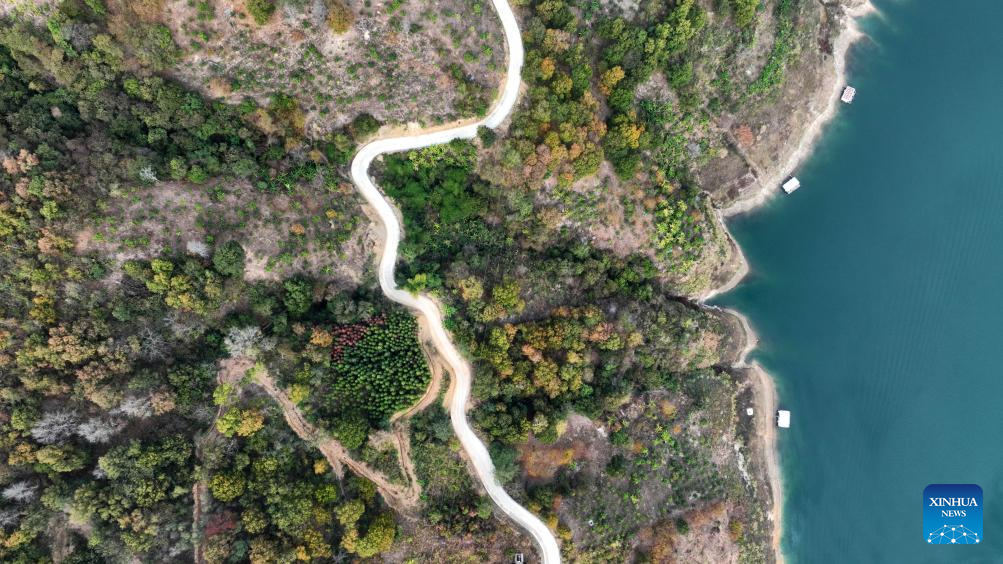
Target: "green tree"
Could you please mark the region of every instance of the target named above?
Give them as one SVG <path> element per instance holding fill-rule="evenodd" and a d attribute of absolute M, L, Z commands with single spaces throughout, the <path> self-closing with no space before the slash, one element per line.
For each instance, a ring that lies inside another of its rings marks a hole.
<path fill-rule="evenodd" d="M 733 8 L 735 16 L 735 22 L 738 27 L 745 28 L 751 25 L 755 20 L 756 16 L 756 12 L 759 6 L 760 0 L 732 0 L 731 4 Z"/>
<path fill-rule="evenodd" d="M 288 312 L 294 317 L 299 317 L 306 313 L 310 309 L 313 299 L 313 285 L 310 281 L 299 278 L 288 280 L 283 284 L 285 291 L 283 302 Z"/>
<path fill-rule="evenodd" d="M 60 473 L 73 472 L 82 468 L 86 465 L 87 458 L 86 453 L 72 446 L 61 446 L 52 445 L 43 447 L 36 452 L 37 461 L 53 472 Z"/>
<path fill-rule="evenodd" d="M 356 449 L 362 446 L 368 437 L 369 428 L 369 424 L 365 417 L 357 412 L 352 412 L 343 414 L 335 419 L 332 428 L 332 432 L 336 439 L 346 448 L 352 450 Z"/>
<path fill-rule="evenodd" d="M 216 271 L 226 276 L 238 278 L 242 276 L 244 271 L 246 255 L 244 250 L 240 243 L 234 240 L 231 240 L 217 247 L 212 257 L 212 261 Z"/>
<path fill-rule="evenodd" d="M 485 126 L 480 126 L 477 131 L 477 135 L 484 147 L 488 148 L 492 147 L 497 139 L 497 135 L 495 131 Z"/>
<path fill-rule="evenodd" d="M 362 113 L 355 117 L 348 128 L 353 138 L 357 141 L 361 140 L 373 134 L 379 129 L 380 125 L 379 121 L 369 113 Z"/>
<path fill-rule="evenodd" d="M 233 501 L 240 497 L 245 491 L 245 480 L 242 475 L 235 473 L 221 473 L 213 476 L 209 483 L 210 490 L 214 498 L 224 503 Z"/>
<path fill-rule="evenodd" d="M 339 506 L 336 512 L 339 523 L 346 528 L 353 528 L 365 512 L 365 504 L 360 500 L 351 500 Z"/>
<path fill-rule="evenodd" d="M 265 25 L 272 16 L 276 8 L 273 0 L 249 0 L 245 3 L 249 13 L 258 25 Z"/>
<path fill-rule="evenodd" d="M 361 558 L 369 558 L 377 555 L 390 549 L 393 543 L 396 533 L 396 524 L 392 516 L 388 513 L 381 513 L 370 525 L 365 536 L 357 540 L 355 544 L 355 551 Z"/>
<path fill-rule="evenodd" d="M 251 507 L 244 510 L 241 515 L 241 522 L 245 530 L 251 534 L 257 534 L 262 532 L 268 527 L 268 519 L 264 512 L 256 507 Z"/>

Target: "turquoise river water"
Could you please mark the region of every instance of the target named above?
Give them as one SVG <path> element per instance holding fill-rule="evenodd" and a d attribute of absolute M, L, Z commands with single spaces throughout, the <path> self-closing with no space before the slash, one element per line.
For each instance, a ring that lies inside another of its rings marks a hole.
<path fill-rule="evenodd" d="M 781 406 L 792 410 L 792 428 L 780 432 L 779 443 L 784 485 L 783 549 L 789 563 L 1003 562 L 1003 30 L 1003 1 L 936 2 L 927 0 L 877 0 L 878 14 L 861 22 L 869 36 L 850 50 L 849 79 L 859 92 L 852 106 L 842 106 L 811 157 L 796 171 L 803 187 L 729 223 L 753 270 L 740 287 L 715 302 L 747 313 L 762 342 L 754 356 L 776 378 Z M 980 485 L 984 491 L 984 542 L 975 546 L 930 546 L 924 541 L 922 519 L 924 487 L 935 483 Z"/>

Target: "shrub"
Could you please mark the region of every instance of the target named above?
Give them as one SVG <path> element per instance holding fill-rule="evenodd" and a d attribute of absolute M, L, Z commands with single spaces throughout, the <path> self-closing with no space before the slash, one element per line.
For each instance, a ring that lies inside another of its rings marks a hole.
<path fill-rule="evenodd" d="M 729 533 L 731 538 L 733 542 L 739 542 L 743 537 L 743 526 L 742 522 L 736 520 L 732 520 L 729 524 Z"/>
<path fill-rule="evenodd" d="M 349 130 L 353 138 L 357 141 L 374 133 L 379 129 L 380 125 L 379 121 L 374 117 L 366 112 L 356 117 L 349 126 Z"/>
<path fill-rule="evenodd" d="M 328 11 L 327 22 L 330 29 L 336 33 L 343 33 L 347 31 L 354 22 L 355 17 L 353 13 L 343 0 L 328 0 Z"/>
<path fill-rule="evenodd" d="M 208 175 L 202 167 L 198 165 L 193 165 L 189 170 L 187 175 L 187 179 L 191 182 L 197 184 L 203 183 L 208 179 Z"/>
<path fill-rule="evenodd" d="M 266 23 L 271 17 L 275 10 L 275 6 L 272 0 L 249 0 L 246 4 L 248 11 L 257 24 L 262 25 Z"/>
<path fill-rule="evenodd" d="M 497 138 L 497 134 L 491 129 L 484 126 L 478 128 L 477 134 L 482 144 L 485 148 L 489 148 L 494 145 Z"/>

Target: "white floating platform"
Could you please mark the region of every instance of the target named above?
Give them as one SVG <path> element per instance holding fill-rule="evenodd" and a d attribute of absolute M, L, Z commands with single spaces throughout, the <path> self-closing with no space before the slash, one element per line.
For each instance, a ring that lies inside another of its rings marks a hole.
<path fill-rule="evenodd" d="M 782 185 L 782 189 L 788 194 L 792 193 L 796 190 L 801 187 L 800 181 L 796 177 L 792 177 L 788 180 Z"/>
<path fill-rule="evenodd" d="M 790 428 L 790 411 L 786 410 L 778 410 L 777 415 L 777 421 L 778 427 L 783 428 Z"/>
<path fill-rule="evenodd" d="M 843 103 L 850 104 L 853 100 L 856 93 L 856 89 L 851 86 L 846 86 L 843 91 L 840 99 Z"/>

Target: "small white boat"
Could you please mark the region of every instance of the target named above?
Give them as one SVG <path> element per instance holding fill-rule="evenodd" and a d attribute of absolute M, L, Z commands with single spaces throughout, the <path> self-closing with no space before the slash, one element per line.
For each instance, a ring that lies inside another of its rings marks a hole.
<path fill-rule="evenodd" d="M 843 103 L 850 104 L 853 100 L 856 93 L 856 89 L 851 86 L 846 86 L 843 91 L 840 99 Z"/>
<path fill-rule="evenodd" d="M 777 424 L 779 428 L 790 428 L 790 411 L 786 410 L 778 410 L 777 415 Z"/>
<path fill-rule="evenodd" d="M 788 194 L 792 193 L 799 188 L 801 185 L 799 181 L 796 177 L 792 176 L 790 179 L 785 182 L 782 186 L 783 190 Z"/>

